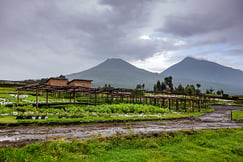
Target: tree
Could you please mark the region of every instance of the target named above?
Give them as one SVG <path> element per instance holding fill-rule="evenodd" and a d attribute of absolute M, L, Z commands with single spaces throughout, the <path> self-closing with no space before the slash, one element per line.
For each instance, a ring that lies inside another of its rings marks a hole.
<path fill-rule="evenodd" d="M 201 90 L 200 89 L 196 89 L 195 92 L 196 95 L 200 95 L 201 94 Z"/>
<path fill-rule="evenodd" d="M 212 89 L 207 89 L 206 92 L 206 94 L 213 94 L 214 89 L 210 88 Z"/>
<path fill-rule="evenodd" d="M 195 89 L 194 85 L 187 85 L 185 88 L 185 93 L 188 95 L 194 95 L 195 93 Z"/>
<path fill-rule="evenodd" d="M 108 89 L 109 90 L 114 88 L 109 84 L 104 84 L 106 85 L 102 88 Z"/>
<path fill-rule="evenodd" d="M 157 90 L 157 85 L 155 84 L 153 88 L 154 92 L 158 91 Z"/>
<path fill-rule="evenodd" d="M 140 96 L 144 96 L 143 85 L 139 84 L 138 83 L 136 87 L 132 93 L 133 95 Z"/>
<path fill-rule="evenodd" d="M 161 92 L 162 91 L 166 90 L 166 85 L 163 81 L 161 84 L 160 90 L 161 88 Z"/>
<path fill-rule="evenodd" d="M 213 94 L 214 89 L 210 88 L 209 90 L 210 94 Z"/>
<path fill-rule="evenodd" d="M 221 88 L 220 92 L 221 90 L 221 95 L 224 95 L 224 92 Z"/>
<path fill-rule="evenodd" d="M 210 92 L 207 88 L 206 93 L 206 94 L 210 94 Z"/>
<path fill-rule="evenodd" d="M 154 92 L 161 92 L 167 89 L 170 91 L 173 91 L 173 87 L 172 78 L 170 75 L 170 77 L 166 77 L 164 78 L 164 82 L 160 82 L 160 80 L 158 80 L 156 84 L 154 86 Z"/>
<path fill-rule="evenodd" d="M 146 89 L 145 88 L 145 84 L 143 82 L 142 86 L 142 90 Z"/>
<path fill-rule="evenodd" d="M 218 95 L 221 95 L 221 92 L 219 90 L 215 93 Z"/>
<path fill-rule="evenodd" d="M 154 86 L 154 91 L 157 92 L 164 90 L 162 88 L 162 84 L 164 83 L 162 83 L 158 80 L 156 84 Z"/>
<path fill-rule="evenodd" d="M 198 90 L 199 88 L 200 90 L 201 85 L 202 84 L 197 83 L 196 85 Z"/>
<path fill-rule="evenodd" d="M 170 77 L 165 77 L 164 80 L 166 87 L 168 87 L 169 91 L 173 91 L 173 85 L 172 78 L 173 80 L 172 76 L 168 76 Z"/>
<path fill-rule="evenodd" d="M 136 89 L 142 90 L 140 89 L 142 89 L 142 85 L 141 84 L 137 84 Z"/>
<path fill-rule="evenodd" d="M 158 80 L 156 85 L 157 89 L 156 91 L 160 91 L 161 90 L 160 86 L 161 88 L 161 84 L 159 80 Z"/>
<path fill-rule="evenodd" d="M 176 89 L 176 92 L 180 93 L 184 93 L 184 88 L 180 83 Z"/>
<path fill-rule="evenodd" d="M 218 90 L 217 93 L 216 91 L 217 95 L 223 95 L 224 93 L 225 92 L 221 89 L 222 90 Z"/>
<path fill-rule="evenodd" d="M 136 87 L 136 89 L 143 90 L 145 89 L 145 84 L 137 84 Z"/>
<path fill-rule="evenodd" d="M 62 79 L 66 79 L 66 76 L 62 75 L 61 75 L 58 77 L 56 78 Z"/>
<path fill-rule="evenodd" d="M 196 84 L 197 90 L 195 91 L 196 95 L 200 95 L 201 93 L 201 89 L 200 91 L 201 84 L 198 83 Z"/>

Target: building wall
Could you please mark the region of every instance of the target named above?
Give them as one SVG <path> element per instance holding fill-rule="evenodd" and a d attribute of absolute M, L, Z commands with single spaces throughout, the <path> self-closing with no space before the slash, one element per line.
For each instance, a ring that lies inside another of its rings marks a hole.
<path fill-rule="evenodd" d="M 92 84 L 91 85 L 91 81 L 85 81 L 77 80 L 73 80 L 75 81 L 71 81 L 69 84 L 69 86 L 80 86 L 88 88 L 91 88 Z"/>
<path fill-rule="evenodd" d="M 47 85 L 56 86 L 67 86 L 67 80 L 62 80 L 54 79 L 50 79 L 47 83 Z"/>

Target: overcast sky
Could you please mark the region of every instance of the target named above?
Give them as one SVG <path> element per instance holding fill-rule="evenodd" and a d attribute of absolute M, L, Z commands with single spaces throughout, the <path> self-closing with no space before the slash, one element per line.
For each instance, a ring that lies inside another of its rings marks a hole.
<path fill-rule="evenodd" d="M 85 70 L 94 66 L 104 61 L 108 58 L 120 58 L 126 60 L 134 65 L 152 72 L 160 72 L 172 65 L 180 61 L 187 56 L 213 61 L 224 65 L 243 70 L 243 0 L 60 0 L 0 0 L 0 79 L 18 80 L 56 76 L 68 74 Z"/>

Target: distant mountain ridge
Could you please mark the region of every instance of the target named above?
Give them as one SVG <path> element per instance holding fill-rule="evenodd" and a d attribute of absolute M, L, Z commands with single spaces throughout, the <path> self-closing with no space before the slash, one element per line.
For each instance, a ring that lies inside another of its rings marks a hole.
<path fill-rule="evenodd" d="M 115 87 L 130 88 L 135 88 L 136 85 L 145 83 L 150 86 L 155 83 L 153 82 L 155 81 L 151 78 L 159 78 L 160 77 L 158 73 L 153 73 L 136 67 L 121 59 L 113 58 L 112 59 L 108 59 L 102 63 L 90 69 L 80 72 L 68 75 L 67 76 L 68 79 L 75 79 L 80 78 L 78 79 L 84 78 L 93 80 L 93 85 L 96 87 L 100 86 L 102 87 L 106 84 L 110 84 Z"/>
<path fill-rule="evenodd" d="M 224 66 L 216 63 L 204 60 L 201 60 L 190 57 L 187 57 L 180 62 L 170 67 L 161 73 L 162 76 L 166 76 L 169 75 L 180 78 L 190 79 L 194 80 L 212 82 L 226 84 L 242 85 L 243 87 L 243 71 Z"/>
<path fill-rule="evenodd" d="M 187 84 L 195 84 L 200 83 L 202 86 L 202 90 L 213 88 L 217 90 L 222 88 L 226 93 L 233 94 L 243 94 L 243 71 L 224 66 L 210 61 L 196 59 L 191 57 L 187 57 L 180 62 L 170 67 L 164 71 L 160 73 L 153 73 L 136 67 L 121 59 L 114 59 L 116 58 L 109 59 L 94 67 L 84 71 L 67 75 L 66 76 L 69 80 L 76 79 L 89 79 L 93 80 L 93 87 L 102 87 L 106 84 L 109 84 L 114 87 L 125 88 L 135 88 L 137 84 L 145 84 L 145 88 L 149 89 L 153 89 L 153 85 L 159 80 L 163 80 L 167 76 L 173 76 L 173 80 L 174 86 L 181 84 L 185 86 Z"/>

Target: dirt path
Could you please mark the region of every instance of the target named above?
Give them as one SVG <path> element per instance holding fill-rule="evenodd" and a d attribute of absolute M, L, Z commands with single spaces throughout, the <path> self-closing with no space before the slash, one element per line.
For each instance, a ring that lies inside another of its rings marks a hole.
<path fill-rule="evenodd" d="M 243 122 L 236 122 L 231 120 L 231 110 L 243 110 L 243 107 L 229 106 L 213 106 L 215 109 L 215 111 L 190 120 L 179 120 L 156 122 L 139 122 L 124 124 L 125 123 L 115 124 L 97 124 L 78 126 L 56 127 L 24 127 L 4 128 L 0 129 L 0 147 L 11 145 L 17 146 L 22 145 L 36 141 L 57 140 L 80 140 L 100 136 L 108 136 L 120 134 L 128 134 L 135 133 L 133 134 L 142 133 L 149 133 L 167 131 L 181 130 L 186 129 L 207 129 L 230 128 L 237 128 L 243 126 Z"/>

